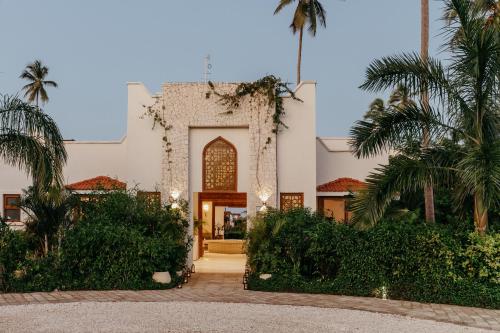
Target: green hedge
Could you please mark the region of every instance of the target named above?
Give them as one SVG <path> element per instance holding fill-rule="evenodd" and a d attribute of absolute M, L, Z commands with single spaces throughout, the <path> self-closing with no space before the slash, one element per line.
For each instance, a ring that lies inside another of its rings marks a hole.
<path fill-rule="evenodd" d="M 380 296 L 384 286 L 389 298 L 496 308 L 500 308 L 500 234 L 494 234 L 481 237 L 473 233 L 458 232 L 449 227 L 427 224 L 411 219 L 400 221 L 385 221 L 368 230 L 357 230 L 353 227 L 335 223 L 307 210 L 299 209 L 285 213 L 273 211 L 254 221 L 254 229 L 249 233 L 248 240 L 249 263 L 253 272 L 248 284 L 251 290 L 287 291 L 365 296 Z M 272 274 L 272 278 L 265 280 L 258 278 L 261 273 Z"/>
<path fill-rule="evenodd" d="M 146 201 L 128 192 L 115 192 L 101 197 L 98 201 L 86 203 L 83 208 L 80 220 L 72 227 L 62 233 L 59 248 L 46 257 L 37 257 L 27 248 L 25 239 L 30 236 L 5 230 L 0 235 L 0 263 L 7 267 L 2 291 L 38 291 L 92 289 L 148 289 L 167 288 L 176 285 L 176 272 L 184 268 L 191 241 L 186 241 L 188 222 L 179 210 Z M 157 271 L 169 271 L 174 281 L 169 285 L 163 285 L 152 282 L 152 274 Z M 9 244 L 5 248 L 3 242 Z"/>
<path fill-rule="evenodd" d="M 13 291 L 12 286 L 16 279 L 16 274 L 15 273 L 19 266 L 24 260 L 28 248 L 27 243 L 21 232 L 11 230 L 6 224 L 0 221 L 0 291 Z"/>

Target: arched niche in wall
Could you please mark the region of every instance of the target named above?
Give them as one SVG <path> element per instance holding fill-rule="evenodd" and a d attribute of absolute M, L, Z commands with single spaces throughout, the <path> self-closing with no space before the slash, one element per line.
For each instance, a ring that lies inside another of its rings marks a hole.
<path fill-rule="evenodd" d="M 202 170 L 203 174 L 202 180 L 203 184 L 203 191 L 222 192 L 237 192 L 237 151 L 235 146 L 227 140 L 219 136 L 210 142 L 204 147 L 203 154 L 203 166 Z"/>

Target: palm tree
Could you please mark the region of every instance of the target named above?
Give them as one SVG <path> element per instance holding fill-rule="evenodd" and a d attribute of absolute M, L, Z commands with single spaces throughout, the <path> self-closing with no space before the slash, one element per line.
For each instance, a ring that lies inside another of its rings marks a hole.
<path fill-rule="evenodd" d="M 76 219 L 76 209 L 80 198 L 57 186 L 52 186 L 42 190 L 37 188 L 35 185 L 24 191 L 20 204 L 21 209 L 28 215 L 28 219 L 26 223 L 26 230 L 38 239 L 41 251 L 46 256 L 51 248 L 54 248 L 56 239 L 59 248 L 64 233 Z"/>
<path fill-rule="evenodd" d="M 39 98 L 45 104 L 49 99 L 49 98 L 45 89 L 46 86 L 54 87 L 58 87 L 56 82 L 45 79 L 48 74 L 49 68 L 42 64 L 41 60 L 36 60 L 32 63 L 27 65 L 25 69 L 20 76 L 20 78 L 28 80 L 30 83 L 27 84 L 21 89 L 25 91 L 24 97 L 31 103 L 35 101 L 37 106 L 39 105 Z"/>
<path fill-rule="evenodd" d="M 429 0 L 421 0 L 421 46 L 420 55 L 423 62 L 427 62 L 428 58 L 429 42 Z M 434 192 L 432 184 L 432 179 L 430 179 L 428 183 L 425 184 L 424 189 L 425 215 L 426 221 L 433 223 L 435 222 L 434 200 Z M 421 102 L 423 106 L 423 111 L 428 113 L 429 98 L 427 94 L 427 89 L 424 81 L 421 90 Z M 429 129 L 424 127 L 422 145 L 424 148 L 429 146 L 430 134 Z"/>
<path fill-rule="evenodd" d="M 299 42 L 297 68 L 297 84 L 299 84 L 301 80 L 301 70 L 302 52 L 303 34 L 304 28 L 307 24 L 309 25 L 308 29 L 312 36 L 315 36 L 317 31 L 318 23 L 324 27 L 326 27 L 326 12 L 321 3 L 317 0 L 297 0 L 297 5 L 292 23 L 290 24 L 293 34 L 299 33 Z M 281 0 L 274 12 L 275 15 L 288 5 L 292 4 L 296 0 Z"/>
<path fill-rule="evenodd" d="M 351 131 L 353 149 L 358 157 L 369 156 L 401 146 L 408 137 L 423 138 L 425 128 L 429 130 L 430 145 L 411 155 L 401 154 L 392 159 L 388 165 L 379 168 L 369 176 L 367 189 L 354 203 L 355 219 L 376 222 L 394 197 L 401 192 L 421 190 L 431 181 L 437 182 L 452 178 L 456 180 L 455 197 L 458 206 L 467 196 L 472 196 L 474 201 L 474 221 L 477 232 L 485 233 L 488 225 L 488 210 L 499 206 L 500 188 L 500 103 L 497 93 L 500 89 L 500 41 L 497 37 L 499 31 L 493 26 L 485 26 L 478 7 L 469 0 L 447 0 L 447 10 L 456 12 L 456 16 L 446 27 L 448 35 L 454 37 L 459 30 L 461 37 L 447 43 L 451 57 L 446 66 L 438 60 L 430 58 L 425 62 L 417 53 L 386 57 L 375 61 L 367 69 L 365 83 L 360 87 L 365 90 L 377 92 L 402 84 L 414 95 L 420 94 L 423 85 L 433 103 L 408 105 L 400 108 L 388 108 L 377 117 L 376 121 L 368 120 L 358 121 Z"/>
<path fill-rule="evenodd" d="M 42 185 L 51 184 L 62 184 L 62 169 L 67 157 L 62 137 L 56 124 L 49 116 L 40 112 L 38 107 L 29 104 L 16 97 L 0 95 L 0 158 L 10 165 L 19 167 L 27 172 L 33 179 L 34 183 Z"/>

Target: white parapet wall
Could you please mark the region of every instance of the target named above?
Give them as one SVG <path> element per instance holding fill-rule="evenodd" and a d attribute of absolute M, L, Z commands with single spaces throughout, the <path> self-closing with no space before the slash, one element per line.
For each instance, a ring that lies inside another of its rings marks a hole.
<path fill-rule="evenodd" d="M 355 157 L 349 145 L 349 138 L 343 137 L 318 137 L 316 140 L 317 178 L 317 184 L 320 185 L 340 178 L 347 177 L 363 181 L 374 169 L 380 165 L 384 165 L 388 163 L 389 154 L 385 153 L 380 155 L 369 158 L 363 158 L 359 159 Z"/>
<path fill-rule="evenodd" d="M 303 81 L 297 88 L 295 94 L 300 101 L 289 98 L 284 99 L 285 115 L 282 120 L 288 126 L 278 134 L 278 180 L 279 192 L 284 193 L 304 193 L 304 206 L 316 209 L 316 114 L 316 83 L 313 81 Z"/>

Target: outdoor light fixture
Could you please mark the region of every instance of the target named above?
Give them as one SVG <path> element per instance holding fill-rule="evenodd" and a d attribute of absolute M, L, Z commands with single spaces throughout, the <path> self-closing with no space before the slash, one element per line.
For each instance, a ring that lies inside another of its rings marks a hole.
<path fill-rule="evenodd" d="M 209 210 L 209 204 L 205 204 L 207 203 L 203 204 L 203 210 L 204 212 L 208 212 Z"/>
<path fill-rule="evenodd" d="M 266 212 L 268 208 L 267 206 L 267 202 L 271 195 L 271 191 L 266 188 L 263 188 L 257 192 L 257 194 L 259 198 L 262 203 L 262 206 L 258 208 L 258 211 L 261 212 Z"/>
<path fill-rule="evenodd" d="M 267 203 L 267 201 L 270 197 L 271 196 L 270 191 L 263 189 L 258 192 L 258 196 L 262 203 L 265 204 Z"/>
<path fill-rule="evenodd" d="M 381 289 L 382 298 L 383 300 L 387 300 L 388 299 L 387 295 L 388 296 L 387 288 L 386 286 L 382 286 Z"/>
<path fill-rule="evenodd" d="M 177 201 L 178 200 L 180 196 L 180 192 L 177 190 L 172 190 L 170 194 L 172 199 L 175 201 Z"/>
<path fill-rule="evenodd" d="M 180 196 L 180 191 L 176 190 L 172 190 L 170 193 L 170 195 L 172 203 L 171 205 L 172 209 L 179 209 L 180 207 L 178 200 L 179 200 Z"/>

